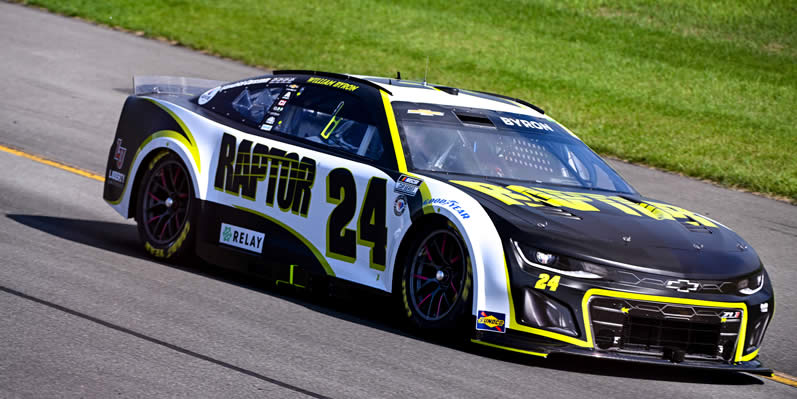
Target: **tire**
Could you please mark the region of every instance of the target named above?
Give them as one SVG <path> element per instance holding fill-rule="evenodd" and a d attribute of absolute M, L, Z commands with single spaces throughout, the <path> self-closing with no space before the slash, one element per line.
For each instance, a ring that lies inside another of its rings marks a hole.
<path fill-rule="evenodd" d="M 401 293 L 405 315 L 412 327 L 420 329 L 446 329 L 457 328 L 470 313 L 472 290 L 472 269 L 467 249 L 454 226 L 446 225 L 418 235 L 411 246 L 405 259 L 401 283 Z"/>
<path fill-rule="evenodd" d="M 162 259 L 178 259 L 192 253 L 195 226 L 192 216 L 195 207 L 194 194 L 191 178 L 180 158 L 176 154 L 163 150 L 144 166 L 148 167 L 138 186 L 136 216 L 140 238 L 147 252 L 154 257 Z"/>

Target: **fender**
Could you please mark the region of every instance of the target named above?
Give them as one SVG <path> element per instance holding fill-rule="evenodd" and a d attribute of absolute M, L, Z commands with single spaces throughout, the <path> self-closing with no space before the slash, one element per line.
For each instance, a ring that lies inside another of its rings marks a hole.
<path fill-rule="evenodd" d="M 479 310 L 502 313 L 506 315 L 506 327 L 511 328 L 509 293 L 504 248 L 497 230 L 492 220 L 478 201 L 463 191 L 445 182 L 421 175 L 414 174 L 423 179 L 428 188 L 429 198 L 424 198 L 424 212 L 433 212 L 445 217 L 457 227 L 471 256 L 474 296 L 472 314 L 476 315 Z"/>
<path fill-rule="evenodd" d="M 103 197 L 113 209 L 126 218 L 130 217 L 130 200 L 135 179 L 139 173 L 142 162 L 159 149 L 166 149 L 176 153 L 190 170 L 196 198 L 202 198 L 206 195 L 204 185 L 199 182 L 207 178 L 201 172 L 209 167 L 200 163 L 209 163 L 208 156 L 199 153 L 202 147 L 193 136 L 189 127 L 184 121 L 188 121 L 190 126 L 198 123 L 191 113 L 180 107 L 153 98 L 130 96 L 126 101 L 109 155 L 106 176 L 119 175 L 124 170 L 127 174 L 121 174 L 124 180 L 123 184 L 107 179 Z M 126 156 L 126 153 L 136 148 L 132 156 Z"/>

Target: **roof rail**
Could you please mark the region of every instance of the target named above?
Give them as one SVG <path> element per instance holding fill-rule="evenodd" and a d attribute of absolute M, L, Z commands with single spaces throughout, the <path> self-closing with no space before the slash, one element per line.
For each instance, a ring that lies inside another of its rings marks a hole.
<path fill-rule="evenodd" d="M 383 91 L 392 96 L 391 92 L 378 84 L 367 80 L 344 74 L 328 72 L 307 70 L 277 70 L 272 72 L 275 75 L 285 75 L 289 74 L 298 75 L 310 75 L 321 76 L 346 80 L 360 83 Z"/>
<path fill-rule="evenodd" d="M 475 90 L 476 92 L 509 100 L 516 102 L 529 107 L 533 109 L 541 114 L 545 114 L 544 110 L 539 107 L 524 100 L 507 96 L 502 95 L 488 92 Z"/>

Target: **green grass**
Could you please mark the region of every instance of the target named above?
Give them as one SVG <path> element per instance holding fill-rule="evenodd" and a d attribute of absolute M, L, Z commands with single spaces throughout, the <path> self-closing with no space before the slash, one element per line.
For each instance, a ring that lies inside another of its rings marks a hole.
<path fill-rule="evenodd" d="M 792 0 L 723 0 L 699 2 L 683 0 L 620 0 L 612 1 L 560 0 L 471 2 L 467 1 L 344 1 L 183 0 L 159 1 L 149 0 L 29 0 L 51 10 L 178 41 L 184 45 L 239 59 L 249 64 L 280 68 L 295 68 L 389 76 L 400 70 L 404 78 L 422 78 L 428 56 L 430 82 L 491 91 L 519 97 L 537 104 L 576 133 L 598 152 L 728 185 L 797 200 L 797 4 Z"/>

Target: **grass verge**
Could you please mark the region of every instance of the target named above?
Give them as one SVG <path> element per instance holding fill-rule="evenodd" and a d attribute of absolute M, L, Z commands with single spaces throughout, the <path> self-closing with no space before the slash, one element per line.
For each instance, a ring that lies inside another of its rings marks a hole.
<path fill-rule="evenodd" d="M 69 0 L 32 0 L 24 1 L 57 12 L 177 41 L 181 44 L 257 65 L 391 76 L 399 69 L 405 78 L 422 78 L 429 57 L 429 82 L 491 91 L 523 98 L 536 104 L 572 130 L 598 152 L 727 185 L 797 201 L 797 33 L 792 24 L 797 18 L 796 3 L 786 0 L 769 1 L 723 0 L 696 3 L 684 0 L 559 0 L 470 2 L 432 1 L 336 1 L 308 0 L 303 2 L 192 0 Z"/>

